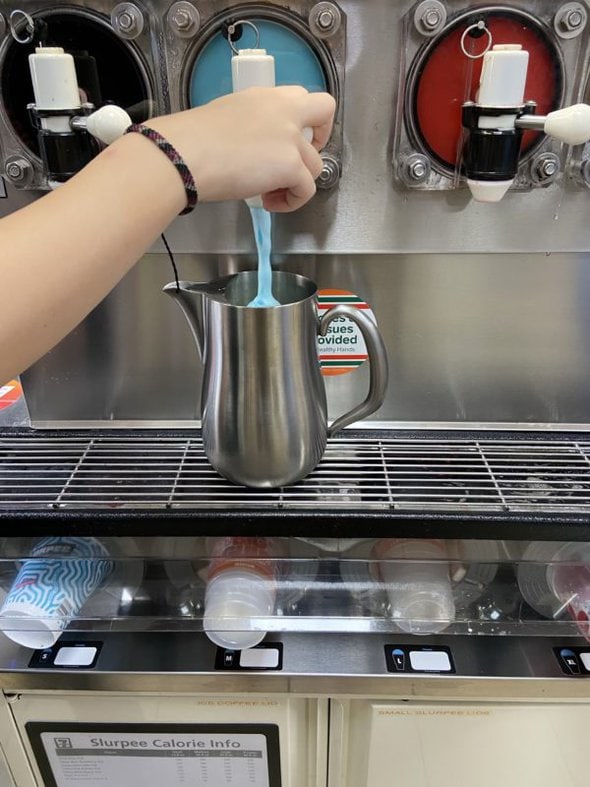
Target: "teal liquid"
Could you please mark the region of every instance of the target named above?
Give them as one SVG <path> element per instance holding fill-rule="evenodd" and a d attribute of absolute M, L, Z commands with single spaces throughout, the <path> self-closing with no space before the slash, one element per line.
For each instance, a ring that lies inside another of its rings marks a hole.
<path fill-rule="evenodd" d="M 250 207 L 251 214 L 258 254 L 258 294 L 247 306 L 252 307 L 271 307 L 281 305 L 272 295 L 272 269 L 270 260 L 271 244 L 271 214 L 263 208 Z"/>

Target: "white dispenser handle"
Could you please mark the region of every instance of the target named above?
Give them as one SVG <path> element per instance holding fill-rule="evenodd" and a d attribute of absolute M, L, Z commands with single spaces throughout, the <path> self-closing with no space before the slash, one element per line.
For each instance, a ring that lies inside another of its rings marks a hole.
<path fill-rule="evenodd" d="M 583 144 L 590 139 L 590 106 L 586 104 L 580 103 L 550 113 L 545 117 L 544 130 L 546 134 L 570 145 L 578 145 Z"/>
<path fill-rule="evenodd" d="M 95 112 L 89 115 L 86 120 L 86 127 L 88 132 L 104 144 L 109 145 L 124 134 L 125 130 L 132 124 L 132 120 L 125 110 L 115 105 L 105 105 Z"/>

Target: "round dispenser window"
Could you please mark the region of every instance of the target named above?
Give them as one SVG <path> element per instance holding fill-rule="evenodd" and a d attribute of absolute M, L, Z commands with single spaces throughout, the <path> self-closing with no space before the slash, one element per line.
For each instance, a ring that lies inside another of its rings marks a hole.
<path fill-rule="evenodd" d="M 284 24 L 259 18 L 248 19 L 258 28 L 260 36 L 259 46 L 275 57 L 276 85 L 301 85 L 311 92 L 325 91 L 329 88 L 324 69 L 317 54 L 312 47 L 301 35 Z M 188 89 L 190 107 L 200 106 L 214 99 L 232 92 L 231 60 L 232 51 L 225 35 L 221 30 L 217 30 L 199 51 L 191 70 Z M 241 37 L 233 39 L 234 46 L 239 49 L 256 47 L 256 33 L 248 24 L 241 27 Z"/>
<path fill-rule="evenodd" d="M 563 87 L 563 67 L 559 50 L 543 27 L 532 17 L 518 11 L 489 9 L 483 9 L 463 15 L 419 52 L 410 68 L 406 108 L 406 121 L 409 135 L 418 146 L 446 171 L 453 171 L 460 156 L 462 140 L 461 116 L 463 103 L 469 100 L 475 101 L 483 62 L 482 58 L 471 60 L 461 51 L 461 38 L 467 27 L 483 19 L 492 36 L 493 44 L 519 44 L 530 53 L 525 94 L 525 99 L 537 102 L 537 114 L 543 115 L 560 107 Z M 473 56 L 483 52 L 487 42 L 487 34 L 465 37 L 466 50 Z M 524 132 L 521 153 L 529 153 L 544 136 L 536 132 Z"/>
<path fill-rule="evenodd" d="M 146 71 L 138 55 L 129 44 L 118 38 L 109 25 L 85 14 L 69 12 L 35 14 L 34 19 L 43 19 L 47 25 L 47 34 L 43 43 L 49 46 L 59 46 L 74 56 L 78 81 L 83 101 L 90 101 L 98 107 L 105 103 L 115 103 L 128 111 L 134 122 L 142 122 L 150 116 L 150 104 L 151 92 Z M 10 40 L 5 50 L 0 81 L 3 107 L 12 127 L 22 143 L 35 153 L 39 154 L 36 133 L 32 126 L 26 105 L 34 101 L 33 89 L 28 64 L 28 56 L 35 51 L 36 42 L 23 45 Z"/>

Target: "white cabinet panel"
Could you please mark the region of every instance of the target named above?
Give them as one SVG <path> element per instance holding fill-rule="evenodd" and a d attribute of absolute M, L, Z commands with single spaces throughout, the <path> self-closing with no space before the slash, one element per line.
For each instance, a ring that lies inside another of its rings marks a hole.
<path fill-rule="evenodd" d="M 42 785 L 40 764 L 33 753 L 29 733 L 38 740 L 38 747 L 46 751 L 49 761 L 44 767 L 56 774 L 59 787 L 75 782 L 75 773 L 94 769 L 96 779 L 104 781 L 104 787 L 127 786 L 131 774 L 142 775 L 145 787 L 151 778 L 161 782 L 169 769 L 174 775 L 165 782 L 170 786 L 190 781 L 193 770 L 198 784 L 200 779 L 210 787 L 222 787 L 235 783 L 274 787 L 278 780 L 272 778 L 273 768 L 278 767 L 275 737 L 265 740 L 259 729 L 278 728 L 281 787 L 322 787 L 326 784 L 327 754 L 327 701 L 322 700 L 268 696 L 264 698 L 248 697 L 113 695 L 68 693 L 51 695 L 24 694 L 13 702 L 12 709 L 25 745 L 36 768 L 36 777 Z M 258 755 L 248 758 L 253 773 L 243 774 L 244 762 L 211 748 L 224 745 L 222 738 L 249 749 L 261 745 L 263 763 Z M 105 750 L 89 751 L 91 736 Z M 73 755 L 55 750 L 62 745 L 76 750 Z M 167 729 L 164 725 L 189 725 L 179 730 Z M 121 742 L 113 744 L 113 739 L 125 739 L 125 751 L 121 750 Z M 125 730 L 117 725 L 142 725 Z M 267 776 L 266 761 L 268 756 L 270 781 Z M 223 725 L 218 735 L 214 725 Z M 66 767 L 64 757 L 70 757 Z"/>
<path fill-rule="evenodd" d="M 8 766 L 2 747 L 0 745 L 0 787 L 16 787 L 13 779 L 10 773 Z"/>
<path fill-rule="evenodd" d="M 331 730 L 330 787 L 390 787 L 395 784 L 417 787 L 542 787 L 588 787 L 587 741 L 590 724 L 590 704 L 524 705 L 494 704 L 426 704 L 411 702 L 389 703 L 354 700 L 334 703 L 333 724 Z"/>
<path fill-rule="evenodd" d="M 9 701 L 5 695 L 0 692 L 0 787 L 36 787 L 36 782 L 34 778 L 16 726 L 11 714 Z"/>

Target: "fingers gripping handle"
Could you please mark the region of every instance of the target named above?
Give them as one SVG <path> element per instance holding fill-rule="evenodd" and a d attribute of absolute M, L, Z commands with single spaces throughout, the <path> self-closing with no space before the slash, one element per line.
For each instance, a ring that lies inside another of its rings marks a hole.
<path fill-rule="evenodd" d="M 361 331 L 367 347 L 370 364 L 370 374 L 369 391 L 365 400 L 354 408 L 334 421 L 327 431 L 330 438 L 344 427 L 371 414 L 380 407 L 384 400 L 388 382 L 388 362 L 386 349 L 377 326 L 364 314 L 355 307 L 344 305 L 337 305 L 324 314 L 320 321 L 319 330 L 320 335 L 325 336 L 330 323 L 337 317 L 347 317 L 357 324 Z"/>

